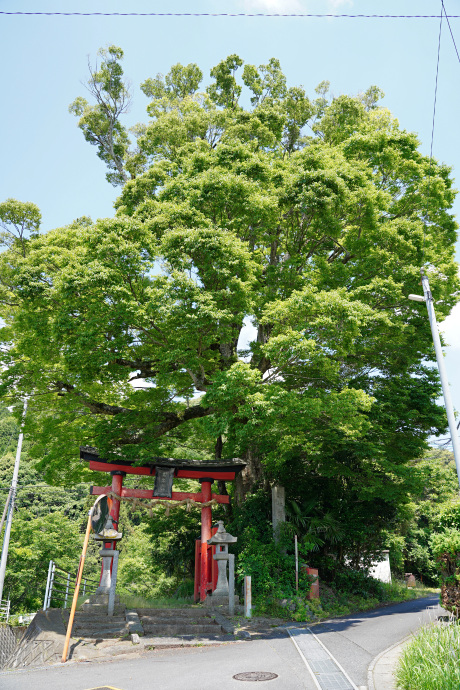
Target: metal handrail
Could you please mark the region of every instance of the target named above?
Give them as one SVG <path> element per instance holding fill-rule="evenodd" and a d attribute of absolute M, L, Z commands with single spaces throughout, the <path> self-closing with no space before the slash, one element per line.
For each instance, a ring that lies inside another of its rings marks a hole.
<path fill-rule="evenodd" d="M 54 561 L 50 560 L 49 565 L 46 589 L 44 599 L 43 610 L 50 608 L 51 598 L 58 603 L 64 603 L 63 608 L 67 608 L 67 603 L 69 595 L 70 582 L 76 578 L 76 573 L 71 573 L 56 565 Z M 83 590 L 82 594 L 85 595 L 87 588 L 93 592 L 99 584 L 98 580 L 91 578 L 85 578 L 83 582 Z"/>

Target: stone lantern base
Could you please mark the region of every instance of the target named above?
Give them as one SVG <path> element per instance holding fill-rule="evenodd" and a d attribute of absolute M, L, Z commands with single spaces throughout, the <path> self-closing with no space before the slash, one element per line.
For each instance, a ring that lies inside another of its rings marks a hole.
<path fill-rule="evenodd" d="M 92 594 L 83 603 L 80 608 L 81 611 L 92 614 L 107 614 L 109 599 L 109 594 Z M 114 615 L 124 615 L 126 609 L 125 605 L 120 602 L 120 598 L 117 594 L 115 597 Z"/>
<path fill-rule="evenodd" d="M 208 595 L 204 601 L 204 605 L 208 607 L 219 606 L 224 606 L 229 607 L 229 596 L 223 595 L 218 595 L 216 596 L 212 595 Z M 239 606 L 239 596 L 235 595 L 234 599 L 235 601 L 235 606 Z"/>

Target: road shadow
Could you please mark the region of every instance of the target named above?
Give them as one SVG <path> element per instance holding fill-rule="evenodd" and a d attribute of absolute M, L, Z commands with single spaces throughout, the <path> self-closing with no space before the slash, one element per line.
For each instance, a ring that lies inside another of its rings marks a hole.
<path fill-rule="evenodd" d="M 289 622 L 271 629 L 267 628 L 251 631 L 251 640 L 262 639 L 277 639 L 288 636 L 287 628 L 304 628 L 308 627 L 316 634 L 327 632 L 343 632 L 368 620 L 377 618 L 388 619 L 393 616 L 405 613 L 412 613 L 432 611 L 432 621 L 436 620 L 437 616 L 447 613 L 439 605 L 439 596 L 435 594 L 429 596 L 394 604 L 384 605 L 368 611 L 351 614 L 338 618 L 332 618 L 319 622 L 312 621 L 298 622 Z"/>

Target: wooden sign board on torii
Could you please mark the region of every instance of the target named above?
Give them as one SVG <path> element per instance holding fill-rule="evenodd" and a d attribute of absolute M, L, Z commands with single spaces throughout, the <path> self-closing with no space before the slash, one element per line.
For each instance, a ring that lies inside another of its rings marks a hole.
<path fill-rule="evenodd" d="M 238 473 L 245 467 L 245 463 L 235 458 L 205 462 L 182 459 L 155 457 L 149 462 L 139 467 L 126 460 L 109 461 L 99 457 L 98 451 L 91 447 L 80 447 L 80 458 L 89 462 L 89 469 L 100 472 L 110 472 L 112 479 L 112 485 L 103 487 L 91 486 L 91 495 L 98 495 L 112 493 L 125 498 L 154 499 L 180 501 L 190 499 L 198 503 L 208 504 L 212 501 L 223 504 L 229 504 L 229 495 L 211 494 L 211 486 L 214 481 L 234 481 Z M 212 505 L 203 505 L 201 509 L 201 550 L 199 568 L 199 597 L 202 602 L 212 588 L 211 563 L 207 541 L 211 538 L 212 516 Z M 143 476 L 151 476 L 155 478 L 154 489 L 129 489 L 123 487 L 123 479 L 127 474 Z M 201 492 L 190 492 L 172 491 L 173 478 L 185 478 L 198 480 L 201 484 Z M 113 498 L 111 516 L 115 529 L 118 529 L 120 501 Z"/>

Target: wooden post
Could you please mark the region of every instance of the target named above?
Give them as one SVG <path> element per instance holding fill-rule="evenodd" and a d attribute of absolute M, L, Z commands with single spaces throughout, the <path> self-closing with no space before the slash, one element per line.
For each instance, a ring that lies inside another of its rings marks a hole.
<path fill-rule="evenodd" d="M 89 512 L 86 532 L 81 556 L 77 575 L 77 579 L 71 608 L 62 657 L 61 662 L 65 663 L 67 659 L 68 650 L 72 628 L 77 602 L 86 554 L 91 528 L 91 519 L 93 511 L 93 507 Z"/>
<path fill-rule="evenodd" d="M 203 506 L 201 510 L 201 562 L 200 585 L 200 602 L 206 599 L 209 583 L 208 545 L 207 541 L 211 538 L 212 516 L 212 511 L 211 506 Z M 211 487 L 213 480 L 212 478 L 202 478 L 200 481 L 202 489 L 202 502 L 205 503 L 212 500 Z"/>
<path fill-rule="evenodd" d="M 296 592 L 298 592 L 299 573 L 298 566 L 298 541 L 297 534 L 296 534 L 294 539 L 295 543 L 295 578 Z"/>

